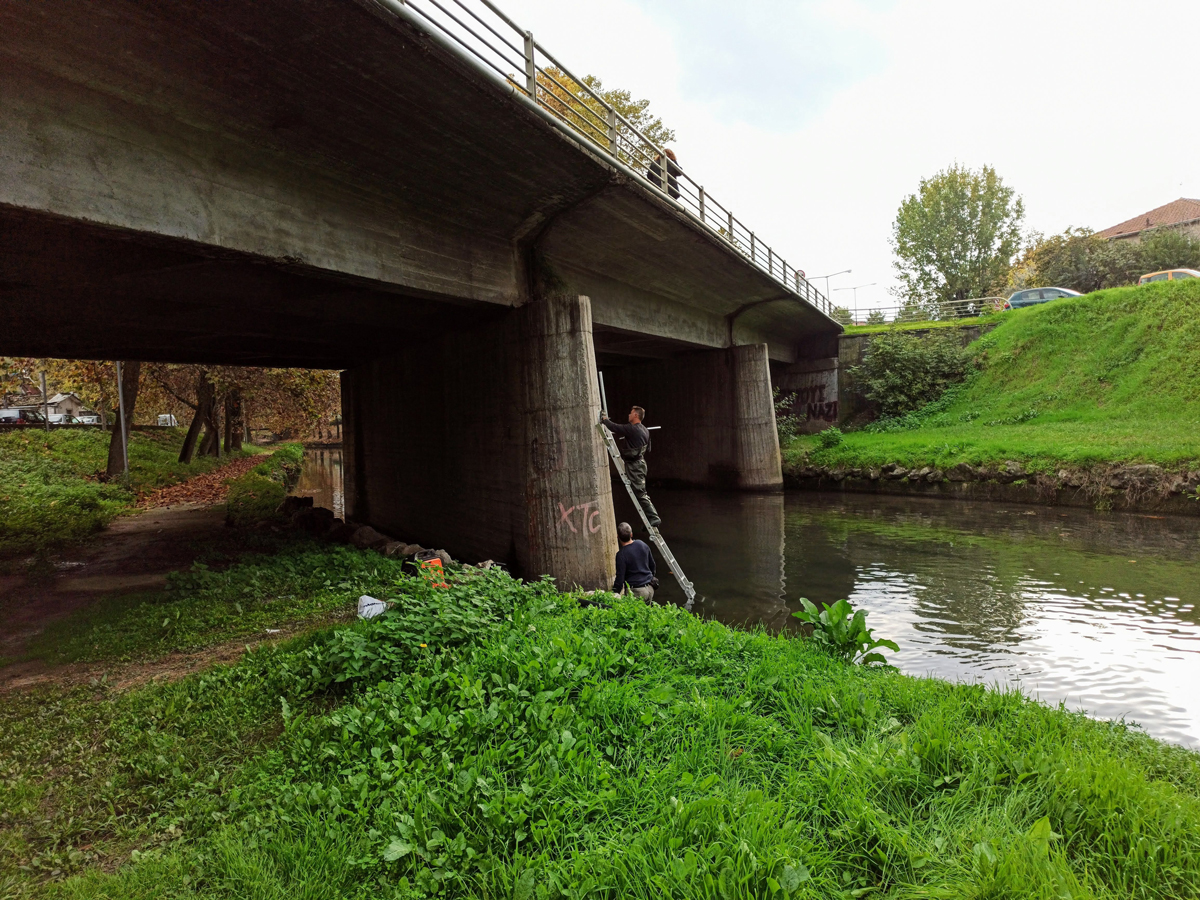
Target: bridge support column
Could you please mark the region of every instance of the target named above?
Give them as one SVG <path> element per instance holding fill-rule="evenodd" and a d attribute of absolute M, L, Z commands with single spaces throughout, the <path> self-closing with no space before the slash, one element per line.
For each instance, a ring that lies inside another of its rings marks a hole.
<path fill-rule="evenodd" d="M 589 298 L 552 292 L 507 314 L 505 321 L 477 331 L 443 334 L 391 356 L 342 373 L 347 516 L 402 539 L 445 548 L 453 556 L 470 562 L 489 558 L 506 563 L 525 578 L 552 574 L 563 589 L 577 585 L 590 589 L 611 586 L 616 540 L 607 455 L 594 427 L 599 403 Z"/>
<path fill-rule="evenodd" d="M 611 417 L 621 422 L 633 403 L 647 409 L 647 425 L 662 425 L 662 431 L 652 432 L 652 450 L 648 460 L 652 480 L 684 485 L 746 490 L 781 490 L 783 483 L 766 344 L 759 344 L 685 354 L 671 359 L 628 365 L 604 370 Z"/>

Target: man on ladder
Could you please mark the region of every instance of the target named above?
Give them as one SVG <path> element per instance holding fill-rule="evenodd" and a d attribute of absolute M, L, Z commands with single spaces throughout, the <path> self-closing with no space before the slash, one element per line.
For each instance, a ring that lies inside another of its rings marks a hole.
<path fill-rule="evenodd" d="M 645 454 L 650 448 L 650 438 L 648 430 L 644 424 L 645 410 L 638 406 L 633 406 L 628 416 L 628 424 L 618 424 L 608 419 L 606 411 L 601 413 L 602 422 L 613 434 L 623 437 L 626 443 L 620 450 L 626 473 L 637 500 L 642 508 L 651 527 L 655 529 L 659 528 L 661 520 L 646 490 L 646 483 L 648 471 Z"/>

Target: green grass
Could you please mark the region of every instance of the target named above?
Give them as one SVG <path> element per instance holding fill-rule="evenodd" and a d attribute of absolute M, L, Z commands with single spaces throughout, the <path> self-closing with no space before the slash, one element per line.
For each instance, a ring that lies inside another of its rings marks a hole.
<path fill-rule="evenodd" d="M 958 328 L 981 325 L 986 325 L 1002 322 L 1009 312 L 984 313 L 977 317 L 932 321 L 924 321 L 845 326 L 844 332 L 849 335 L 867 334 L 891 331 L 920 331 L 951 328 Z"/>
<path fill-rule="evenodd" d="M 1179 469 L 1200 459 L 1200 282 L 1179 282 L 1109 290 L 1003 314 L 997 327 L 971 346 L 981 370 L 944 399 L 886 431 L 867 429 L 849 433 L 837 446 L 821 448 L 814 436 L 800 436 L 785 448 L 785 465 L 877 466 L 886 463 L 947 467 L 957 463 L 986 464 L 1018 459 L 1036 472 L 1061 466 L 1086 467 L 1098 464 L 1146 462 Z"/>
<path fill-rule="evenodd" d="M 249 472 L 232 481 L 226 502 L 228 523 L 232 525 L 243 525 L 272 518 L 277 508 L 287 494 L 288 487 L 296 481 L 302 468 L 304 449 L 300 443 L 283 444 L 269 457 Z"/>
<path fill-rule="evenodd" d="M 962 686 L 843 664 L 802 639 L 733 630 L 683 612 L 609 597 L 612 608 L 586 608 L 543 583 L 522 586 L 496 571 L 459 574 L 450 590 L 438 590 L 374 554 L 338 549 L 324 565 L 348 581 L 277 589 L 317 592 L 338 586 L 347 608 L 361 589 L 398 602 L 387 616 L 252 653 L 236 666 L 119 695 L 101 684 L 74 692 L 4 697 L 0 723 L 0 896 L 317 898 L 366 897 L 1195 897 L 1200 883 L 1200 756 L 1129 730 L 978 686 Z M 247 563 L 213 576 L 210 589 L 230 603 L 252 585 L 274 595 L 274 574 Z"/>
<path fill-rule="evenodd" d="M 128 486 L 118 482 L 102 483 L 98 478 L 106 466 L 109 435 L 93 430 L 64 429 L 47 432 L 32 429 L 0 433 L 0 556 L 45 549 L 89 536 L 134 503 L 139 492 L 147 492 L 207 471 L 228 460 L 205 457 L 181 465 L 177 458 L 183 434 L 172 432 L 133 432 L 130 436 L 130 480 Z"/>
<path fill-rule="evenodd" d="M 193 651 L 230 640 L 263 636 L 267 631 L 317 620 L 346 605 L 347 593 L 364 592 L 384 573 L 398 574 L 400 565 L 377 554 L 363 554 L 344 546 L 327 546 L 306 538 L 251 532 L 244 536 L 245 549 L 252 551 L 227 569 L 210 568 L 228 560 L 198 562 L 188 571 L 169 574 L 166 590 L 108 596 L 68 617 L 49 624 L 32 642 L 26 657 L 53 663 L 144 660 L 176 651 Z"/>

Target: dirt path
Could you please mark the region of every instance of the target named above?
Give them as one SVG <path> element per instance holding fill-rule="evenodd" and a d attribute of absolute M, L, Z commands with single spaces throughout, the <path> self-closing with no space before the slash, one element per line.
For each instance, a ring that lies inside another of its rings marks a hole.
<path fill-rule="evenodd" d="M 228 490 L 223 481 L 242 474 L 261 462 L 261 457 L 239 458 L 210 472 L 154 492 L 143 501 L 144 511 L 120 518 L 79 547 L 67 549 L 51 557 L 52 568 L 37 574 L 0 576 L 0 659 L 20 659 L 30 642 L 50 623 L 89 605 L 105 595 L 163 588 L 168 573 L 188 568 L 200 554 L 213 549 L 236 553 L 240 543 L 236 534 L 224 526 L 224 500 Z M 0 668 L 0 683 L 11 680 L 22 669 L 36 668 L 34 661 Z"/>
<path fill-rule="evenodd" d="M 260 636 L 240 638 L 214 645 L 198 651 L 172 653 L 154 660 L 134 662 L 98 662 L 51 666 L 40 660 L 28 660 L 0 667 L 0 694 L 51 684 L 63 687 L 88 685 L 102 680 L 111 688 L 126 690 L 157 681 L 174 681 L 216 665 L 234 663 L 246 653 L 262 646 L 282 641 L 316 628 L 326 627 L 337 622 L 351 621 L 356 616 L 352 608 L 344 611 L 288 624 Z"/>

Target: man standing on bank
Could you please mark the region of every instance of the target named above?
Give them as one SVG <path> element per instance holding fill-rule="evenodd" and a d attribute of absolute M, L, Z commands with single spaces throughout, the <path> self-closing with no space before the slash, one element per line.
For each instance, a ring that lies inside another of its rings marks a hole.
<path fill-rule="evenodd" d="M 634 539 L 632 527 L 628 523 L 622 522 L 617 526 L 617 531 L 620 547 L 616 555 L 616 575 L 613 586 L 613 593 L 623 593 L 627 586 L 634 595 L 648 602 L 653 600 L 656 567 L 650 547 L 642 541 Z"/>
<path fill-rule="evenodd" d="M 650 437 L 647 428 L 642 424 L 645 417 L 645 410 L 638 406 L 633 406 L 628 416 L 628 424 L 618 424 L 606 418 L 606 413 L 602 413 L 602 422 L 612 433 L 625 438 L 625 446 L 621 447 L 620 452 L 625 466 L 625 470 L 638 501 L 645 513 L 651 527 L 656 529 L 661 525 L 661 520 L 646 490 L 646 483 L 648 471 L 645 454 L 650 448 Z"/>

